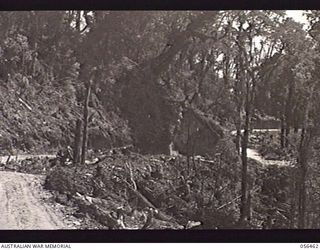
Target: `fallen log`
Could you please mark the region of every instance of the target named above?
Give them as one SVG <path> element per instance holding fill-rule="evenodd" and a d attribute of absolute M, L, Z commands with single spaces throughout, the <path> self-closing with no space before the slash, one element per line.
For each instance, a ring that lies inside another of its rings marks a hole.
<path fill-rule="evenodd" d="M 153 204 L 143 195 L 137 190 L 133 189 L 129 184 L 128 186 L 130 190 L 134 195 L 138 197 L 138 198 L 146 207 L 150 207 L 154 209 L 155 210 L 154 217 L 160 220 L 169 221 L 174 222 L 178 224 L 174 218 L 162 212 Z"/>
<path fill-rule="evenodd" d="M 132 169 L 132 165 L 128 163 L 125 164 L 125 165 L 130 175 L 130 180 L 132 183 L 132 187 L 126 180 L 125 182 L 133 194 L 138 197 L 138 198 L 146 207 L 153 208 L 154 210 L 154 217 L 161 220 L 167 221 L 174 222 L 177 224 L 178 224 L 174 218 L 170 216 L 169 216 L 162 212 L 150 201 L 137 189 L 139 188 L 136 182 L 133 177 Z"/>
<path fill-rule="evenodd" d="M 110 214 L 92 203 L 81 196 L 73 196 L 74 201 L 78 206 L 81 212 L 87 213 L 90 215 L 100 223 L 106 226 L 110 229 L 124 229 L 123 227 L 123 223 L 119 223 L 119 221 L 111 216 Z"/>

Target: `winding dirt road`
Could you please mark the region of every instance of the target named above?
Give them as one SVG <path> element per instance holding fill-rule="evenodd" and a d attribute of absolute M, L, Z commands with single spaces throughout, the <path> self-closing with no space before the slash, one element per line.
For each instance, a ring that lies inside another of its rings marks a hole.
<path fill-rule="evenodd" d="M 290 161 L 280 160 L 268 160 L 263 157 L 259 154 L 257 150 L 253 149 L 247 148 L 247 158 L 249 158 L 255 160 L 259 162 L 263 165 L 276 165 L 280 167 L 285 167 L 290 166 L 292 165 Z"/>
<path fill-rule="evenodd" d="M 42 197 L 43 193 L 45 193 L 41 186 L 41 177 L 33 175 L 14 172 L 10 172 L 0 171 L 0 229 L 71 229 L 71 226 L 64 222 L 63 216 L 49 206 Z"/>

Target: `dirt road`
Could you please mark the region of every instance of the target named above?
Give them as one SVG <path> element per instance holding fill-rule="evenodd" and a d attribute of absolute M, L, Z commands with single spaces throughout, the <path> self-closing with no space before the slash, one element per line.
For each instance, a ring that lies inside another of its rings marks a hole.
<path fill-rule="evenodd" d="M 41 186 L 41 176 L 35 176 L 35 175 L 1 171 L 0 176 L 0 229 L 72 229 L 72 226 L 66 222 L 62 214 L 60 214 L 48 205 L 43 198 L 44 191 Z"/>
<path fill-rule="evenodd" d="M 247 148 L 247 158 L 253 159 L 254 160 L 260 163 L 265 166 L 268 165 L 279 165 L 277 166 L 282 167 L 291 166 L 292 165 L 290 161 L 280 160 L 268 160 L 263 157 L 256 149 Z M 251 136 L 253 133 L 262 132 L 266 133 L 267 132 L 271 134 L 278 133 L 280 132 L 280 129 L 252 129 L 251 132 Z M 237 130 L 230 131 L 232 135 L 236 135 Z M 243 129 L 241 132 L 243 133 Z"/>
<path fill-rule="evenodd" d="M 54 155 L 46 154 L 38 155 L 24 154 L 20 154 L 18 155 L 10 156 L 10 162 L 13 161 L 21 161 L 30 158 L 53 158 L 57 157 Z M 6 163 L 9 156 L 0 156 L 0 163 Z"/>
<path fill-rule="evenodd" d="M 247 148 L 247 158 L 249 158 L 255 160 L 259 162 L 263 165 L 276 165 L 280 167 L 292 166 L 290 165 L 292 165 L 290 161 L 280 160 L 268 160 L 264 158 L 259 154 L 257 150 L 253 149 Z"/>

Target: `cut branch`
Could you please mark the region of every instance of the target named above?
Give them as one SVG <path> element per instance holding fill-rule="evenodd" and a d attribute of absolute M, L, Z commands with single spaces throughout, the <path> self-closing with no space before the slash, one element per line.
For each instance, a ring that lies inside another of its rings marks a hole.
<path fill-rule="evenodd" d="M 22 104 L 30 111 L 32 111 L 32 107 L 31 109 L 30 105 L 28 105 L 25 101 L 20 98 L 18 98 L 18 101 Z"/>

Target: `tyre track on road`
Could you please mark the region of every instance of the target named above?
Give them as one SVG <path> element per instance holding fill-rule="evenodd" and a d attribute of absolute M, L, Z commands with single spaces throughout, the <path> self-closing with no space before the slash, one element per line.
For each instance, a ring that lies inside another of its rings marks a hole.
<path fill-rule="evenodd" d="M 0 229 L 70 229 L 70 226 L 66 225 L 61 214 L 58 214 L 40 198 L 41 186 L 41 180 L 39 176 L 14 172 L 0 171 L 0 209 L 1 213 L 0 218 Z"/>

